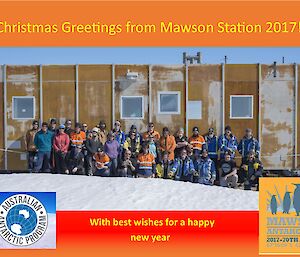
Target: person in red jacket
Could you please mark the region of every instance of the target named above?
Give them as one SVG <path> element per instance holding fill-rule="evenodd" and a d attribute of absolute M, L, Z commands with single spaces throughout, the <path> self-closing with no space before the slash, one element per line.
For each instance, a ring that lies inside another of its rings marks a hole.
<path fill-rule="evenodd" d="M 54 137 L 53 143 L 53 147 L 55 155 L 55 168 L 57 173 L 62 173 L 69 174 L 69 171 L 66 164 L 66 157 L 68 150 L 70 142 L 70 139 L 68 135 L 64 132 L 65 126 L 66 125 L 60 125 L 58 134 Z"/>

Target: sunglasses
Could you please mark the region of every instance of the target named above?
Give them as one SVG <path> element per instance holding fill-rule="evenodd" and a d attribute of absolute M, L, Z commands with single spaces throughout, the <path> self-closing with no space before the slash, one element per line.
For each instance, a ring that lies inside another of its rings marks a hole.
<path fill-rule="evenodd" d="M 89 127 L 87 125 L 83 125 L 83 127 Z"/>

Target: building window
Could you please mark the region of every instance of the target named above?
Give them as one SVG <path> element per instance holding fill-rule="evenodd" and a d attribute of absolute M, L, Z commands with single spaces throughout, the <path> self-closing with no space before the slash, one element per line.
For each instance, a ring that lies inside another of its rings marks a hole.
<path fill-rule="evenodd" d="M 251 95 L 231 95 L 230 98 L 230 118 L 233 119 L 253 119 L 253 96 Z"/>
<path fill-rule="evenodd" d="M 143 119 L 144 117 L 144 97 L 142 96 L 121 96 L 121 119 Z"/>
<path fill-rule="evenodd" d="M 12 118 L 15 119 L 35 119 L 35 97 L 29 96 L 16 96 L 12 97 L 12 107 L 13 105 L 12 112 Z"/>
<path fill-rule="evenodd" d="M 180 91 L 160 91 L 162 92 L 158 92 L 158 113 L 161 114 L 180 114 Z"/>

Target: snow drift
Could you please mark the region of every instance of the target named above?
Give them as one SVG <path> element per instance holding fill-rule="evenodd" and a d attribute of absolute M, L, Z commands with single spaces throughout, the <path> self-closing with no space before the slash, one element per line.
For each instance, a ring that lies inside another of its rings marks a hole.
<path fill-rule="evenodd" d="M 39 192 L 45 192 L 49 191 L 57 193 L 57 209 L 60 210 L 258 210 L 258 192 L 246 191 L 235 189 L 224 188 L 216 186 L 208 186 L 197 184 L 160 179 L 124 178 L 119 177 L 115 178 L 109 178 L 67 175 L 39 174 L 4 174 L 0 176 L 0 191 Z"/>

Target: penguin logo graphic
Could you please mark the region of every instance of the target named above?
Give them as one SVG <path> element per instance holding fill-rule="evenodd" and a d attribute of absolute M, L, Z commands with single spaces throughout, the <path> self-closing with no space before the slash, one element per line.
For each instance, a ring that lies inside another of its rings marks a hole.
<path fill-rule="evenodd" d="M 283 203 L 283 213 L 289 214 L 289 213 L 291 206 L 291 200 L 290 193 L 292 193 L 287 191 L 284 196 Z"/>
<path fill-rule="evenodd" d="M 293 201 L 293 205 L 296 212 L 296 215 L 299 216 L 300 210 L 300 184 L 292 184 L 296 186 L 296 188 L 294 192 Z"/>
<path fill-rule="evenodd" d="M 274 216 L 274 213 L 276 216 L 277 212 L 277 204 L 276 195 L 272 195 L 270 206 L 271 210 L 271 212 Z"/>

